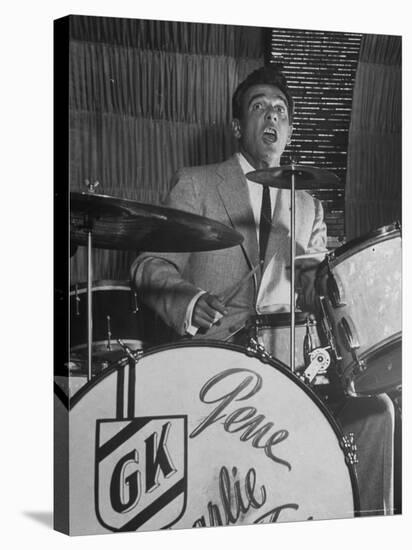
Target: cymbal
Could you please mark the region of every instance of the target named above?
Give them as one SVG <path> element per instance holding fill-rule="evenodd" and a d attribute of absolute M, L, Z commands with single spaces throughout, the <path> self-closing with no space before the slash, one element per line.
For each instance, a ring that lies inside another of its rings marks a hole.
<path fill-rule="evenodd" d="M 243 236 L 229 227 L 212 219 L 175 209 L 157 206 L 111 196 L 88 193 L 70 192 L 70 237 L 73 244 L 86 245 L 88 232 L 91 231 L 93 247 L 107 249 L 165 252 L 187 252 L 223 249 L 238 245 L 243 241 Z"/>
<path fill-rule="evenodd" d="M 316 190 L 322 187 L 331 185 L 334 186 L 338 185 L 340 180 L 336 175 L 323 169 L 312 166 L 294 164 L 296 165 L 287 165 L 256 170 L 247 174 L 246 177 L 250 180 L 266 186 L 282 189 L 291 189 L 291 179 L 293 174 L 295 177 L 295 190 Z"/>

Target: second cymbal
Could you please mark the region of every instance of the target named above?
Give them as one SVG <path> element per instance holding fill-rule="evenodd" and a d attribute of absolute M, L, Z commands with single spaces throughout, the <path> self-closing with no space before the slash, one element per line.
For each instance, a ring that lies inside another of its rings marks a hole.
<path fill-rule="evenodd" d="M 291 179 L 293 175 L 295 179 L 295 190 L 315 190 L 327 186 L 337 186 L 340 180 L 336 175 L 323 169 L 312 166 L 295 164 L 297 165 L 287 165 L 256 170 L 245 175 L 248 179 L 266 186 L 282 189 L 291 189 Z"/>

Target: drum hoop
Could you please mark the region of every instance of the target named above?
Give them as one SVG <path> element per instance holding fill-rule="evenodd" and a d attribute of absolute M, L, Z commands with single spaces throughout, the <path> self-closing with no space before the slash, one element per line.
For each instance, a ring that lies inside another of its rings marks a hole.
<path fill-rule="evenodd" d="M 369 348 L 364 352 L 358 355 L 358 360 L 365 361 L 366 365 L 384 350 L 389 347 L 396 347 L 397 345 L 402 343 L 402 332 L 400 331 Z M 370 393 L 364 392 L 360 393 L 354 390 L 348 389 L 347 392 L 352 397 L 372 397 L 376 395 L 376 393 Z M 356 361 L 351 361 L 349 365 L 344 370 L 343 375 L 350 374 L 357 365 Z M 386 393 L 399 386 L 399 383 L 382 390 Z M 362 374 L 358 377 L 350 377 L 354 380 L 361 378 Z M 368 365 L 365 372 L 369 370 Z"/>
<path fill-rule="evenodd" d="M 179 342 L 158 346 L 154 346 L 143 352 L 139 359 L 139 361 L 149 356 L 157 353 L 175 349 L 192 347 L 197 348 L 218 348 L 241 353 L 247 357 L 256 358 L 261 362 L 266 363 L 275 368 L 294 382 L 311 398 L 314 403 L 318 405 L 332 423 L 338 436 L 341 431 L 337 423 L 330 412 L 312 389 L 295 375 L 291 371 L 289 367 L 277 358 L 271 357 L 264 359 L 249 353 L 245 347 L 217 340 L 209 340 L 196 340 Z M 105 368 L 101 374 L 83 386 L 70 401 L 70 409 L 74 408 L 84 395 L 93 389 L 102 380 L 120 368 L 119 362 Z"/>
<path fill-rule="evenodd" d="M 121 290 L 132 291 L 129 281 L 103 280 L 97 280 L 92 282 L 92 292 L 100 291 L 113 290 Z M 73 296 L 81 294 L 87 293 L 87 283 L 83 282 L 77 284 L 77 291 L 76 289 L 76 285 L 72 285 L 70 288 L 70 296 Z"/>
<path fill-rule="evenodd" d="M 394 222 L 393 224 L 382 227 L 365 235 L 356 238 L 339 247 L 328 254 L 324 260 L 319 264 L 318 273 L 321 273 L 330 266 L 332 267 L 336 266 L 348 258 L 360 252 L 374 244 L 378 244 L 396 237 L 401 237 L 401 228 L 399 222 Z"/>
<path fill-rule="evenodd" d="M 137 344 L 140 350 L 143 345 L 143 341 L 139 339 L 132 339 L 122 339 L 123 343 L 129 346 Z M 77 352 L 87 350 L 89 344 L 85 343 L 86 344 L 79 344 L 74 346 L 70 348 L 69 352 Z M 93 340 L 92 348 L 103 345 L 107 345 L 108 340 L 106 338 L 102 340 Z M 122 349 L 122 347 L 115 339 L 111 339 L 111 345 L 115 346 L 118 349 Z"/>
<path fill-rule="evenodd" d="M 272 366 L 298 385 L 320 410 L 323 414 L 333 430 L 341 448 L 343 455 L 343 433 L 339 425 L 325 405 L 309 386 L 292 373 L 289 367 L 276 358 L 260 358 L 247 352 L 247 349 L 241 346 L 217 340 L 195 340 L 193 341 L 185 341 L 159 346 L 155 346 L 143 353 L 139 360 L 159 352 L 189 347 L 198 348 L 203 348 L 201 347 L 224 349 L 241 353 L 247 357 L 257 358 L 259 360 Z M 120 366 L 119 363 L 108 367 L 97 377 L 87 383 L 71 398 L 65 397 L 63 404 L 67 403 L 68 411 L 71 411 L 83 397 L 87 394 L 105 378 L 118 370 Z M 348 469 L 352 488 L 354 512 L 354 517 L 359 517 L 360 513 L 360 506 L 359 491 L 356 473 L 353 464 L 347 461 L 345 454 L 345 463 Z M 59 387 L 54 383 L 56 397 L 59 397 L 64 392 L 56 391 Z"/>

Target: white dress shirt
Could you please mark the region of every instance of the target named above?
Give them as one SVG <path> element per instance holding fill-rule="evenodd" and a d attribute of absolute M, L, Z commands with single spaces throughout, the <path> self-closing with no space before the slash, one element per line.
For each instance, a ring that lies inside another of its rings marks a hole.
<path fill-rule="evenodd" d="M 263 274 L 257 297 L 256 309 L 257 313 L 272 313 L 290 311 L 290 281 L 284 276 L 274 276 L 276 264 L 276 256 L 274 256 L 267 266 Z M 263 189 L 262 185 L 251 181 L 246 178 L 250 202 L 254 218 L 256 229 L 257 240 L 259 245 L 259 230 Z M 198 299 L 206 292 L 199 289 L 199 293 L 194 296 L 189 305 L 186 312 L 184 328 L 187 334 L 194 336 L 198 330 L 192 323 L 192 319 L 193 311 Z M 246 174 L 255 170 L 241 153 L 237 153 L 238 159 L 243 173 Z M 278 189 L 271 187 L 270 190 L 272 217 L 277 199 Z M 290 196 L 289 197 L 289 204 L 285 205 L 283 215 L 289 215 Z M 222 317 L 219 313 L 216 317 L 215 322 Z M 288 192 L 283 195 L 291 195 Z"/>
<path fill-rule="evenodd" d="M 284 273 L 280 274 L 275 270 L 276 266 L 276 254 L 269 262 L 264 271 L 258 293 L 256 305 L 256 310 L 258 314 L 283 312 L 290 311 L 290 281 Z M 259 244 L 259 231 L 261 208 L 263 189 L 262 185 L 251 181 L 246 178 L 249 193 L 249 197 L 255 221 L 258 242 Z M 277 216 L 281 215 L 286 218 L 286 226 L 290 227 L 289 219 L 290 217 L 290 192 L 286 191 L 282 191 L 282 197 L 286 199 L 286 204 L 283 205 L 282 212 L 277 211 Z M 245 175 L 249 172 L 256 170 L 249 163 L 241 153 L 238 153 L 238 159 L 242 170 Z M 279 190 L 270 186 L 270 193 L 272 213 L 272 219 L 279 191 Z"/>

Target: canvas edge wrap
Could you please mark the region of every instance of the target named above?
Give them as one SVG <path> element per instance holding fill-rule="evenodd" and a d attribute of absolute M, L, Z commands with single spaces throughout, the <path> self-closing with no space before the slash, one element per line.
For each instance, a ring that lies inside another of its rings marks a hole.
<path fill-rule="evenodd" d="M 69 156 L 68 152 L 69 124 L 69 35 L 70 15 L 53 21 L 54 39 L 53 78 L 54 87 L 53 92 L 54 167 L 53 172 L 54 184 L 53 243 L 54 265 L 54 331 L 53 338 L 54 346 L 53 357 L 54 369 L 68 361 L 69 352 L 69 303 L 68 299 L 69 293 L 69 232 L 68 213 L 69 203 Z M 69 535 L 69 451 L 68 447 L 69 433 L 69 418 L 67 404 L 55 390 L 54 401 L 54 508 L 53 521 L 54 529 Z M 58 414 L 61 418 L 57 422 Z M 57 429 L 60 433 L 58 438 Z"/>

